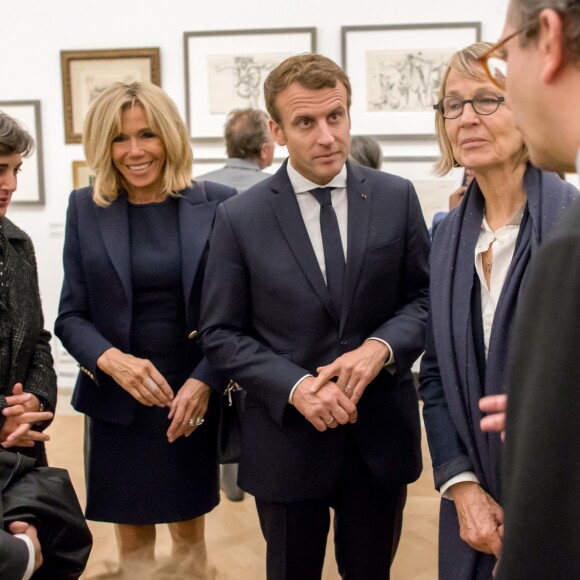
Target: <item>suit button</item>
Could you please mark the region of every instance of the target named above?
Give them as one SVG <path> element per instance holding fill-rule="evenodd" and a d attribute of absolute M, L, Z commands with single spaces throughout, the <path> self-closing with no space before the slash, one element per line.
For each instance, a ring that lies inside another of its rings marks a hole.
<path fill-rule="evenodd" d="M 191 340 L 196 338 L 198 334 L 198 331 L 196 330 L 194 330 L 189 333 L 188 338 L 189 339 Z"/>
<path fill-rule="evenodd" d="M 348 339 L 344 337 L 340 340 L 340 344 L 344 346 L 348 344 Z"/>

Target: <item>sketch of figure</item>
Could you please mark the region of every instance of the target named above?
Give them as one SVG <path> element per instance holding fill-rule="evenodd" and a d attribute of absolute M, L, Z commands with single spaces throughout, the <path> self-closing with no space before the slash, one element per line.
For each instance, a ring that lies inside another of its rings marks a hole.
<path fill-rule="evenodd" d="M 240 55 L 218 55 L 208 57 L 209 114 L 226 114 L 234 108 L 265 108 L 262 93 L 263 82 L 271 70 L 290 55 L 286 53 L 278 53 L 274 54 Z"/>
<path fill-rule="evenodd" d="M 366 56 L 367 88 L 367 111 L 376 112 L 403 111 L 407 112 L 428 110 L 429 106 L 435 101 L 442 72 L 454 50 L 450 49 L 435 49 L 437 50 L 393 51 L 367 51 Z"/>

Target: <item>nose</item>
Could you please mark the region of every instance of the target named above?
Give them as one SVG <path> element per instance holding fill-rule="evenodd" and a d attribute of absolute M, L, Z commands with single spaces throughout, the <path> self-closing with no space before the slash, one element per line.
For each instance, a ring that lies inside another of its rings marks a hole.
<path fill-rule="evenodd" d="M 463 110 L 461 115 L 460 120 L 462 124 L 471 124 L 475 122 L 479 122 L 480 118 L 478 114 L 475 110 L 472 102 L 464 104 Z"/>
<path fill-rule="evenodd" d="M 328 124 L 324 121 L 319 124 L 319 131 L 318 140 L 319 144 L 324 145 L 331 145 L 335 140 L 334 136 Z"/>
<path fill-rule="evenodd" d="M 0 189 L 7 191 L 11 194 L 17 189 L 17 175 L 12 172 L 6 172 L 0 179 Z"/>
<path fill-rule="evenodd" d="M 130 154 L 134 156 L 138 156 L 142 151 L 142 147 L 141 140 L 139 139 L 132 138 L 129 142 L 129 150 Z"/>

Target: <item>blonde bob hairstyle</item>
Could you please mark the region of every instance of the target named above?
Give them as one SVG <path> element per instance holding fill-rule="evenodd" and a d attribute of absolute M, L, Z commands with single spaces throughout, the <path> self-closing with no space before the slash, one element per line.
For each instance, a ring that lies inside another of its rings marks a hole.
<path fill-rule="evenodd" d="M 93 199 L 98 206 L 106 207 L 117 199 L 119 192 L 125 185 L 121 175 L 113 163 L 111 150 L 113 141 L 121 132 L 123 111 L 138 106 L 143 108 L 149 127 L 161 140 L 165 148 L 166 159 L 163 169 L 163 184 L 161 193 L 178 197 L 179 191 L 191 185 L 193 156 L 189 142 L 188 132 L 173 101 L 162 89 L 148 81 L 136 81 L 128 84 L 116 82 L 100 94 L 90 107 L 83 127 L 83 145 L 86 159 L 96 178 L 93 188 Z"/>
<path fill-rule="evenodd" d="M 464 77 L 484 83 L 490 82 L 478 59 L 494 45 L 484 42 L 477 42 L 455 53 L 452 57 L 443 75 L 438 95 L 438 102 L 445 96 L 446 85 L 449 74 L 452 70 Z M 442 176 L 447 174 L 455 167 L 461 166 L 454 157 L 450 141 L 447 135 L 445 126 L 446 120 L 440 113 L 435 112 L 435 129 L 441 155 L 434 167 L 435 174 Z M 522 148 L 516 160 L 515 167 L 527 162 L 529 158 L 527 147 L 522 140 Z M 505 52 L 501 48 L 498 52 L 499 57 L 505 57 Z M 502 95 L 500 88 L 494 87 L 493 91 Z"/>

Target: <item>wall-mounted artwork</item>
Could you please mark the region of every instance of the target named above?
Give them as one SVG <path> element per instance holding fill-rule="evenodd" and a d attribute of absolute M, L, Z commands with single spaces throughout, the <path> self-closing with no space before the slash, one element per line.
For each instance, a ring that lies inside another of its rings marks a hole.
<path fill-rule="evenodd" d="M 267 29 L 240 31 L 208 31 L 184 33 L 184 47 L 187 120 L 191 138 L 221 137 L 226 116 L 232 109 L 250 107 L 264 109 L 263 84 L 270 71 L 286 58 L 296 54 L 316 51 L 316 32 L 314 28 L 294 28 L 290 29 Z"/>
<path fill-rule="evenodd" d="M 439 157 L 384 157 L 382 169 L 383 171 L 395 174 L 410 180 L 413 184 L 417 193 L 422 209 L 424 218 L 428 227 L 432 226 L 432 221 L 435 214 L 449 209 L 449 196 L 460 186 L 463 175 L 463 168 L 455 168 L 448 175 L 440 177 L 433 174 L 433 166 Z"/>
<path fill-rule="evenodd" d="M 23 158 L 22 169 L 18 176 L 18 187 L 11 202 L 12 205 L 44 205 L 44 187 L 43 154 L 40 101 L 36 100 L 29 101 L 6 101 L 0 102 L 0 110 L 19 121 L 35 140 L 36 145 L 32 155 Z"/>
<path fill-rule="evenodd" d="M 130 82 L 137 80 L 148 80 L 160 86 L 160 52 L 158 48 L 140 48 L 136 49 L 102 50 L 61 51 L 61 60 L 64 112 L 65 136 L 66 143 L 80 143 L 84 119 L 91 104 L 101 92 L 117 81 Z"/>
<path fill-rule="evenodd" d="M 443 23 L 382 26 L 364 26 L 342 27 L 342 63 L 351 80 L 353 95 L 351 112 L 353 134 L 377 134 L 395 138 L 425 138 L 434 134 L 434 116 L 431 105 L 436 102 L 441 78 L 452 53 L 480 39 L 480 23 Z"/>
<path fill-rule="evenodd" d="M 77 160 L 72 162 L 72 166 L 73 184 L 74 189 L 78 189 L 89 186 L 93 185 L 95 177 L 91 170 L 86 161 Z"/>

